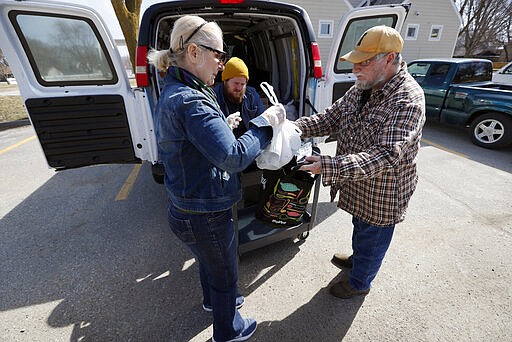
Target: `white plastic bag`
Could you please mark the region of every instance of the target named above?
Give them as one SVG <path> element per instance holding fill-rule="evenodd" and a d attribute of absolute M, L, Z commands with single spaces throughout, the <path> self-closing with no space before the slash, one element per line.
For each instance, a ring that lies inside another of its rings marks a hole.
<path fill-rule="evenodd" d="M 301 130 L 289 120 L 285 119 L 285 121 L 279 125 L 273 128 L 273 137 L 271 142 L 267 147 L 256 159 L 257 166 L 261 169 L 275 170 L 279 169 L 291 161 L 293 157 L 301 147 Z"/>
<path fill-rule="evenodd" d="M 301 130 L 289 120 L 285 119 L 282 123 L 277 126 L 273 127 L 273 137 L 271 143 L 267 147 L 256 159 L 257 166 L 261 169 L 275 170 L 279 169 L 291 161 L 296 152 L 301 148 Z M 260 86 L 269 99 L 270 102 L 274 105 L 278 104 L 277 98 L 271 85 L 266 82 L 262 82 Z"/>

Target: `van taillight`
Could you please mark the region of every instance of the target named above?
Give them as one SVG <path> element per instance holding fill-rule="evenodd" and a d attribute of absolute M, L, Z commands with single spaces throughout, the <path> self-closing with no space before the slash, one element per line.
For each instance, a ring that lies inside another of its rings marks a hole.
<path fill-rule="evenodd" d="M 312 41 L 311 46 L 313 59 L 314 67 L 314 77 L 317 78 L 321 78 L 322 76 L 322 69 L 320 53 L 318 43 Z"/>
<path fill-rule="evenodd" d="M 244 2 L 246 0 L 219 0 L 217 1 L 221 4 L 239 4 Z"/>
<path fill-rule="evenodd" d="M 135 73 L 137 85 L 139 87 L 147 87 L 149 84 L 148 72 L 147 57 L 147 46 L 138 46 L 136 52 L 136 62 Z"/>

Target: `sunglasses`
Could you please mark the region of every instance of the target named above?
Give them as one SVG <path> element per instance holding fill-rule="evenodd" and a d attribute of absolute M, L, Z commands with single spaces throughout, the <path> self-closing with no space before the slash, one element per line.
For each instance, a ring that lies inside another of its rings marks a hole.
<path fill-rule="evenodd" d="M 199 46 L 210 51 L 214 53 L 216 60 L 217 58 L 220 62 L 225 63 L 227 58 L 227 53 L 223 51 L 218 50 L 202 44 L 199 44 Z"/>
<path fill-rule="evenodd" d="M 354 63 L 360 66 L 367 66 L 387 55 L 389 53 L 382 53 L 375 56 L 374 57 L 359 63 Z"/>

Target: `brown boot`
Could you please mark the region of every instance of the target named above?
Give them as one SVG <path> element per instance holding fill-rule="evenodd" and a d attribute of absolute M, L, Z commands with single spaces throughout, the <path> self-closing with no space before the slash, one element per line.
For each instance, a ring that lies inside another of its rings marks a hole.
<path fill-rule="evenodd" d="M 353 264 L 352 263 L 352 255 L 348 256 L 344 254 L 335 253 L 331 261 L 334 265 L 340 268 L 352 268 Z"/>
<path fill-rule="evenodd" d="M 355 289 L 349 284 L 348 280 L 343 280 L 339 282 L 334 284 L 330 289 L 330 293 L 334 296 L 339 298 L 346 299 L 361 295 L 365 295 L 369 293 L 370 289 L 360 291 Z"/>

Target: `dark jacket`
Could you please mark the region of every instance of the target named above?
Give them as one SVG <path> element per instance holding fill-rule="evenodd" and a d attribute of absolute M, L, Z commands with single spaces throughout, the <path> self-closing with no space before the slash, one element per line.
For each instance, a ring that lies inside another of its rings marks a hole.
<path fill-rule="evenodd" d="M 244 133 L 249 127 L 249 121 L 258 116 L 265 111 L 265 107 L 258 93 L 254 87 L 246 86 L 246 91 L 242 103 L 242 107 L 240 113 L 242 119 L 242 123 L 245 128 Z M 214 89 L 214 91 L 217 97 L 217 100 L 222 111 L 226 117 L 231 114 L 225 98 L 224 99 L 223 83 L 219 83 Z"/>

